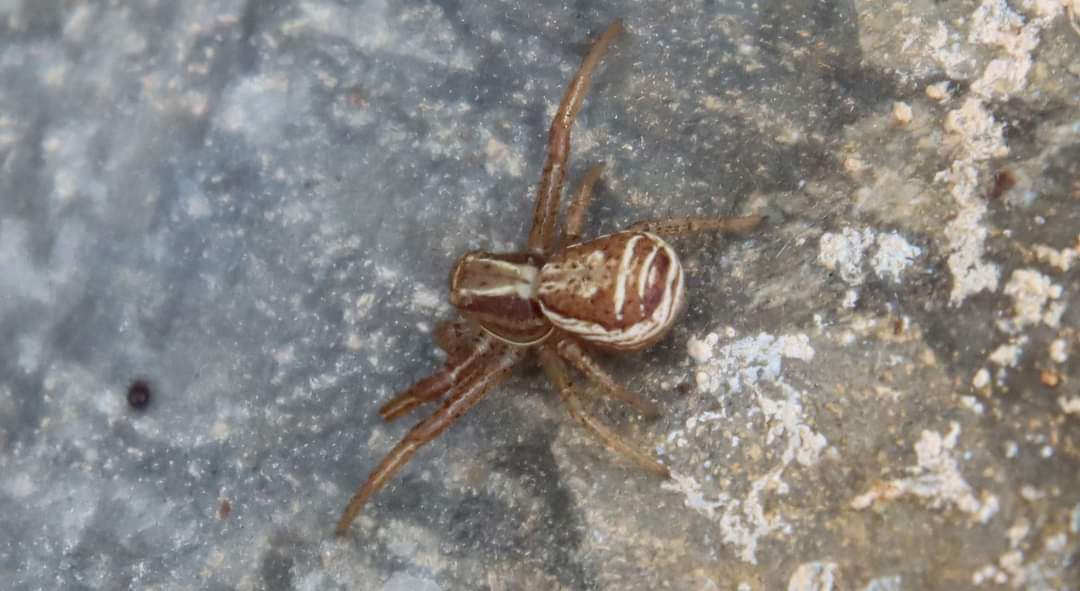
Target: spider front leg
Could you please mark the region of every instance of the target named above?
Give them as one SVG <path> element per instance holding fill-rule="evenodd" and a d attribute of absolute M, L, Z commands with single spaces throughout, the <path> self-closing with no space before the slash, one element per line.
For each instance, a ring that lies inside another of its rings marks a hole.
<path fill-rule="evenodd" d="M 639 451 L 626 443 L 613 432 L 586 411 L 575 390 L 575 386 L 568 374 L 567 368 L 558 354 L 550 345 L 546 344 L 537 349 L 544 371 L 555 385 L 571 416 L 574 419 L 600 439 L 606 446 L 628 458 L 647 470 L 665 478 L 671 477 L 669 469 L 651 457 Z"/>
<path fill-rule="evenodd" d="M 444 432 L 455 421 L 476 404 L 494 387 L 509 376 L 511 368 L 524 357 L 524 349 L 493 342 L 487 337 L 482 338 L 490 343 L 486 353 L 474 362 L 474 369 L 450 387 L 448 397 L 439 409 L 412 428 L 378 465 L 350 501 L 336 527 L 336 535 L 344 536 L 352 522 L 369 499 L 377 492 L 409 461 L 418 449 Z"/>
<path fill-rule="evenodd" d="M 530 253 L 540 255 L 549 254 L 555 245 L 555 230 L 562 188 L 566 173 L 566 164 L 570 151 L 571 128 L 589 88 L 592 73 L 609 46 L 624 31 L 621 22 L 616 21 L 596 40 L 567 89 L 549 130 L 548 152 L 539 186 L 532 227 L 529 234 L 527 248 Z"/>

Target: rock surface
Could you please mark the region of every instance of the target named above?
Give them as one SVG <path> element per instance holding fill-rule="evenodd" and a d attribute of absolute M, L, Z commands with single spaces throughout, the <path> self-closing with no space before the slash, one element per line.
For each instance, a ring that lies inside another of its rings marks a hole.
<path fill-rule="evenodd" d="M 13 589 L 727 590 L 1080 589 L 1080 31 L 1075 0 L 604 3 L 189 0 L 106 3 L 10 0 L 0 2 L 0 480 L 0 574 Z M 735 242 L 707 236 L 677 241 L 688 271 L 689 311 L 668 339 L 650 351 L 603 361 L 628 385 L 661 405 L 665 415 L 647 422 L 608 402 L 596 405 L 605 422 L 670 465 L 674 478 L 662 482 L 612 456 L 568 420 L 541 372 L 526 367 L 415 459 L 370 505 L 344 540 L 332 537 L 333 524 L 349 496 L 415 417 L 384 425 L 378 405 L 441 363 L 430 332 L 451 314 L 444 279 L 455 258 L 467 249 L 514 250 L 523 246 L 551 114 L 590 40 L 616 17 L 629 29 L 605 59 L 575 129 L 571 180 L 598 161 L 607 168 L 586 229 L 606 233 L 639 219 L 672 215 L 767 213 L 768 227 Z"/>

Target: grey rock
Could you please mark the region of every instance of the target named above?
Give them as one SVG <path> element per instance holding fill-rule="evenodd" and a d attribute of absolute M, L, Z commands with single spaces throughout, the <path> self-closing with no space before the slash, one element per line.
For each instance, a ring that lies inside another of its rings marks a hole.
<path fill-rule="evenodd" d="M 859 2 L 498 3 L 190 0 L 104 3 L 0 1 L 0 521 L 0 575 L 10 589 L 853 589 L 1080 588 L 1080 374 L 1080 281 L 1080 37 L 1069 25 L 1075 1 Z M 454 313 L 446 301 L 446 273 L 468 249 L 515 250 L 524 245 L 551 114 L 590 40 L 616 17 L 629 29 L 603 63 L 574 131 L 571 184 L 594 162 L 607 166 L 586 230 L 594 236 L 649 217 L 767 213 L 769 226 L 739 241 L 704 236 L 677 241 L 688 271 L 689 311 L 668 339 L 645 353 L 604 358 L 605 366 L 664 408 L 664 417 L 646 422 L 614 404 L 596 403 L 598 415 L 643 449 L 654 449 L 675 475 L 664 483 L 613 456 L 568 420 L 541 372 L 527 366 L 415 459 L 368 507 L 345 540 L 332 537 L 333 524 L 349 497 L 415 417 L 384 425 L 377 406 L 442 363 L 430 331 Z M 128 404 L 128 387 L 139 379 L 150 387 L 146 404 Z"/>

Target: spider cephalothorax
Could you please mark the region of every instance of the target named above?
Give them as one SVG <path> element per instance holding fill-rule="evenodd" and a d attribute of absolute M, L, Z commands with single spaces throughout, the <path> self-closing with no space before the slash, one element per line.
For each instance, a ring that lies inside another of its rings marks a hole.
<path fill-rule="evenodd" d="M 578 241 L 593 187 L 601 174 L 600 166 L 589 170 L 568 209 L 560 233 L 556 222 L 570 146 L 570 129 L 585 96 L 593 70 L 612 41 L 623 31 L 616 21 L 594 43 L 567 90 L 552 123 L 532 227 L 525 252 L 500 254 L 476 251 L 465 254 L 457 262 L 450 276 L 450 300 L 463 319 L 438 325 L 435 336 L 437 344 L 448 353 L 445 367 L 399 394 L 379 410 L 385 421 L 394 419 L 431 400 L 444 399 L 439 409 L 418 424 L 390 451 L 351 500 L 336 528 L 342 536 L 366 502 L 409 460 L 419 447 L 438 436 L 509 374 L 512 367 L 534 352 L 574 418 L 610 447 L 654 473 L 668 477 L 667 467 L 627 444 L 585 410 L 567 364 L 600 386 L 603 394 L 621 400 L 647 416 L 656 414 L 653 404 L 622 388 L 587 352 L 591 347 L 620 351 L 642 350 L 662 339 L 685 306 L 683 272 L 677 254 L 661 236 L 674 236 L 707 230 L 734 233 L 749 231 L 762 222 L 762 216 L 719 218 L 681 218 L 639 223 L 619 232 L 582 242 Z"/>
<path fill-rule="evenodd" d="M 511 345 L 526 346 L 540 343 L 550 335 L 553 329 L 542 312 L 537 293 L 542 261 L 538 256 L 526 254 L 496 254 L 476 251 L 468 253 L 459 259 L 450 277 L 450 301 L 465 317 L 473 321 L 492 336 Z"/>

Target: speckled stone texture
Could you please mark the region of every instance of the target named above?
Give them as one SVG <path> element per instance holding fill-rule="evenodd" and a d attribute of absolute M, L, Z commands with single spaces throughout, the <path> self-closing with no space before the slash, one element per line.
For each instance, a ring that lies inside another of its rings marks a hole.
<path fill-rule="evenodd" d="M 136 0 L 129 2 L 0 0 L 0 586 L 11 589 L 304 590 L 765 590 L 1080 589 L 1080 4 L 1074 0 L 557 2 Z M 377 406 L 442 363 L 430 334 L 438 321 L 452 317 L 444 286 L 453 260 L 468 249 L 513 250 L 523 246 L 551 114 L 591 39 L 617 17 L 629 30 L 605 59 L 575 129 L 571 180 L 598 161 L 607 168 L 586 229 L 590 236 L 664 215 L 767 214 L 768 226 L 738 241 L 704 236 L 675 241 L 688 271 L 689 310 L 669 337 L 646 353 L 604 357 L 605 366 L 665 410 L 658 420 L 641 420 L 618 404 L 595 402 L 596 412 L 622 435 L 670 465 L 674 478 L 664 482 L 612 455 L 569 420 L 542 373 L 528 365 L 414 460 L 368 507 L 345 540 L 332 537 L 333 524 L 353 490 L 423 411 L 389 425 L 378 420 Z"/>

